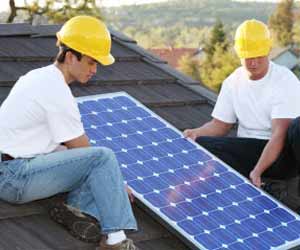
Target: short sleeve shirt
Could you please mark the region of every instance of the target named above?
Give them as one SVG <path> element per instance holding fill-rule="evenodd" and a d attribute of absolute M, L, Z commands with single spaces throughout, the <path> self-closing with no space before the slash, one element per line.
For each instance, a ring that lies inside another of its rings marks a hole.
<path fill-rule="evenodd" d="M 65 81 L 63 74 L 54 64 L 28 72 L 18 80 L 12 89 L 9 95 L 0 108 L 0 151 L 11 155 L 14 157 L 20 157 L 25 158 L 47 153 L 54 151 L 61 143 L 78 137 L 84 134 L 84 131 L 78 107 L 69 87 Z"/>
<path fill-rule="evenodd" d="M 243 137 L 263 139 L 269 139 L 271 136 L 271 125 L 273 119 L 282 118 L 294 118 L 300 115 L 300 83 L 296 76 L 291 71 L 284 67 L 271 62 L 267 73 L 262 79 L 254 81 L 249 79 L 246 72 L 243 67 L 239 68 L 226 79 L 223 84 L 214 109 L 212 115 L 215 118 L 227 123 L 238 123 L 238 136 Z"/>

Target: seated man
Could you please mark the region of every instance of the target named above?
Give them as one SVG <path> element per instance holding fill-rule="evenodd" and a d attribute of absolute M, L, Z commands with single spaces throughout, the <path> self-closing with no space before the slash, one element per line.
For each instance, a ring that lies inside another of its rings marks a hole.
<path fill-rule="evenodd" d="M 300 158 L 295 154 L 297 149 L 300 150 L 299 143 L 296 138 L 300 138 L 299 123 L 298 118 L 291 123 L 292 119 L 300 115 L 300 83 L 294 74 L 286 68 L 269 61 L 268 57 L 271 47 L 271 39 L 269 30 L 265 24 L 256 20 L 247 20 L 238 27 L 235 37 L 235 49 L 241 61 L 242 66 L 237 69 L 224 81 L 212 114 L 213 119 L 199 128 L 185 130 L 184 135 L 194 140 L 242 174 L 251 180 L 254 185 L 261 187 L 261 176 L 277 179 L 285 179 L 296 175 L 298 170 L 296 166 L 300 162 Z M 238 138 L 225 137 L 236 122 L 238 125 Z"/>
<path fill-rule="evenodd" d="M 86 241 L 96 241 L 100 239 L 100 230 L 98 224 L 93 222 L 92 217 L 98 221 L 105 236 L 100 245 L 100 250 L 137 249 L 131 240 L 127 239 L 123 230 L 128 229 L 133 230 L 137 229 L 136 223 L 115 155 L 110 149 L 102 147 L 91 147 L 82 125 L 78 107 L 68 85 L 76 80 L 84 84 L 97 72 L 97 62 L 107 66 L 115 61 L 110 53 L 111 45 L 111 37 L 104 23 L 94 17 L 84 16 L 77 16 L 67 21 L 57 34 L 59 52 L 54 64 L 31 71 L 18 80 L 0 109 L 0 150 L 2 154 L 2 162 L 0 162 L 0 198 L 9 202 L 19 204 L 49 197 L 61 193 L 68 192 L 67 204 L 54 205 L 50 212 L 51 217 L 56 221 L 64 225 L 76 237 Z M 71 211 L 79 211 L 91 216 L 77 215 Z M 68 149 L 63 151 L 56 150 L 63 144 Z"/>

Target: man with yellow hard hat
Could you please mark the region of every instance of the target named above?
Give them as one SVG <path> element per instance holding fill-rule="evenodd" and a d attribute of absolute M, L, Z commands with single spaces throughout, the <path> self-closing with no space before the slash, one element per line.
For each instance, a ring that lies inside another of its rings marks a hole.
<path fill-rule="evenodd" d="M 247 20 L 238 27 L 235 37 L 235 49 L 241 61 L 242 66 L 237 69 L 223 82 L 222 87 L 212 114 L 212 120 L 198 128 L 185 130 L 184 135 L 194 140 L 232 167 L 251 180 L 254 185 L 261 187 L 261 176 L 277 179 L 284 179 L 297 175 L 297 161 L 295 152 L 300 149 L 295 138 L 300 138 L 299 119 L 291 120 L 300 115 L 300 83 L 294 74 L 288 69 L 271 62 L 268 57 L 272 43 L 270 33 L 266 25 L 258 20 Z M 225 137 L 236 122 L 238 126 L 237 137 Z"/>
<path fill-rule="evenodd" d="M 57 34 L 59 52 L 54 63 L 48 66 L 33 70 L 24 75 L 16 82 L 9 95 L 0 108 L 0 150 L 1 154 L 0 171 L 0 199 L 13 203 L 19 204 L 49 197 L 61 193 L 69 192 L 66 204 L 61 202 L 53 205 L 49 212 L 52 219 L 66 227 L 75 237 L 88 242 L 99 242 L 103 233 L 104 237 L 99 246 L 99 250 L 133 250 L 137 249 L 131 240 L 127 238 L 123 230 L 136 230 L 137 226 L 124 185 L 123 180 L 116 157 L 110 149 L 102 147 L 91 147 L 82 125 L 78 107 L 69 87 L 70 82 L 78 81 L 85 84 L 96 72 L 98 62 L 105 66 L 114 63 L 114 57 L 110 54 L 111 46 L 111 39 L 109 31 L 103 22 L 93 17 L 87 16 L 76 16 L 65 23 Z"/>

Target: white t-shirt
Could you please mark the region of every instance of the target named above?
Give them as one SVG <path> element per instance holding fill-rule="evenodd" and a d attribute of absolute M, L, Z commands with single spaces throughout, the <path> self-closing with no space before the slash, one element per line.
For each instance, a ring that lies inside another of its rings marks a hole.
<path fill-rule="evenodd" d="M 9 95 L 0 108 L 0 151 L 15 157 L 19 157 L 26 158 L 54 151 L 61 143 L 78 137 L 84 134 L 84 130 L 81 121 L 78 107 L 69 87 L 66 83 L 63 74 L 54 64 L 48 66 L 30 71 L 16 82 Z"/>
<path fill-rule="evenodd" d="M 270 139 L 271 135 L 271 125 L 272 119 L 281 118 L 294 118 L 300 115 L 300 83 L 296 76 L 289 70 L 270 61 L 269 69 L 267 73 L 261 80 L 250 80 L 245 70 L 242 66 L 236 70 L 224 81 L 214 109 L 212 115 L 215 118 L 227 123 L 234 123 L 238 122 L 238 136 L 243 137 L 263 139 Z"/>

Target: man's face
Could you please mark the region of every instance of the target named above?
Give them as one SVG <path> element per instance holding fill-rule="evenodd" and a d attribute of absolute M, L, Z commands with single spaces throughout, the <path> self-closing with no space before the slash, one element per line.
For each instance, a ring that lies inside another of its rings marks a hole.
<path fill-rule="evenodd" d="M 97 62 L 92 58 L 88 56 L 83 55 L 80 61 L 79 61 L 75 55 L 73 55 L 71 60 L 70 69 L 69 67 L 71 76 L 72 77 L 74 81 L 75 80 L 79 82 L 84 83 L 88 82 L 92 76 L 96 74 L 97 70 Z"/>
<path fill-rule="evenodd" d="M 259 57 L 251 58 L 241 59 L 241 63 L 242 65 L 246 70 L 250 79 L 253 80 L 258 80 L 262 78 L 267 74 L 269 65 L 269 61 L 268 56 L 261 56 L 263 57 Z"/>

